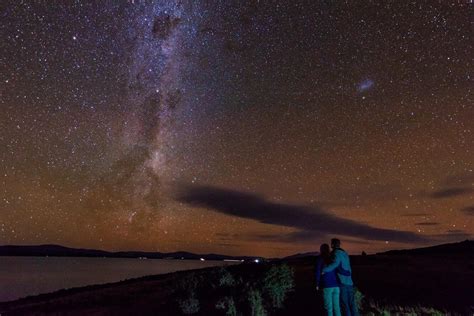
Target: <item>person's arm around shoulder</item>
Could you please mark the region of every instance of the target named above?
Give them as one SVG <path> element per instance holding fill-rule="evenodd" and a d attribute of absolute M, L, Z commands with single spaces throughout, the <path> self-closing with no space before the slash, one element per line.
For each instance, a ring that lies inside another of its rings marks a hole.
<path fill-rule="evenodd" d="M 342 264 L 338 266 L 336 270 L 337 273 L 344 276 L 351 276 L 351 271 L 347 270 L 345 270 L 342 266 Z"/>
<path fill-rule="evenodd" d="M 323 268 L 322 272 L 325 273 L 329 272 L 337 268 L 341 263 L 341 258 L 339 254 L 339 251 L 335 251 L 334 254 L 334 258 L 332 263 L 327 266 Z"/>

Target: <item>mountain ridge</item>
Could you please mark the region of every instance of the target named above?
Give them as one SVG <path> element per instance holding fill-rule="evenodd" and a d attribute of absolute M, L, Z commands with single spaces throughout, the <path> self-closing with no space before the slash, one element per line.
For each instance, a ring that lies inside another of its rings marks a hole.
<path fill-rule="evenodd" d="M 118 258 L 166 259 L 169 258 L 175 259 L 198 260 L 202 259 L 207 260 L 246 260 L 244 261 L 259 259 L 263 257 L 251 256 L 233 256 L 210 253 L 206 254 L 197 254 L 184 251 L 168 252 L 170 253 L 162 252 L 130 251 L 120 251 L 114 252 L 102 250 L 81 248 L 74 248 L 53 244 L 44 244 L 40 245 L 6 245 L 0 246 L 0 256 L 43 256 L 60 257 L 95 257 Z"/>
<path fill-rule="evenodd" d="M 412 255 L 443 254 L 461 254 L 474 255 L 474 240 L 465 240 L 459 242 L 443 244 L 425 247 L 410 249 L 390 250 L 385 252 L 377 253 L 377 255 L 391 255 L 408 254 Z"/>
<path fill-rule="evenodd" d="M 129 251 L 111 251 L 83 248 L 75 248 L 52 244 L 42 244 L 40 245 L 6 245 L 0 246 L 0 256 L 36 256 L 67 257 L 95 257 L 118 258 L 166 259 L 205 260 L 236 260 L 253 261 L 256 259 L 265 260 L 265 257 L 253 256 L 234 256 L 211 253 L 205 254 L 197 254 L 185 251 L 165 252 Z M 474 240 L 459 241 L 461 242 L 450 243 L 418 248 L 394 250 L 376 253 L 375 255 L 384 255 L 407 254 L 413 255 L 442 254 L 463 254 L 474 255 Z M 316 252 L 308 252 L 306 253 L 298 253 L 280 258 L 272 258 L 279 260 L 293 259 L 316 256 L 320 253 Z"/>

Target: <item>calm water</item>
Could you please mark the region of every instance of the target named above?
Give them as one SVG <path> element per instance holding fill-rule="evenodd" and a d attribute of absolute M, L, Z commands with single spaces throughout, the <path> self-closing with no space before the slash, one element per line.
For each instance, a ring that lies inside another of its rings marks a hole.
<path fill-rule="evenodd" d="M 103 258 L 69 258 L 47 257 L 0 257 L 0 301 L 8 301 L 31 295 L 50 292 L 61 289 L 96 284 L 114 282 L 126 279 L 156 274 L 162 274 L 176 271 L 232 264 L 228 262 L 216 261 L 172 260 L 149 259 L 145 260 L 135 259 Z"/>

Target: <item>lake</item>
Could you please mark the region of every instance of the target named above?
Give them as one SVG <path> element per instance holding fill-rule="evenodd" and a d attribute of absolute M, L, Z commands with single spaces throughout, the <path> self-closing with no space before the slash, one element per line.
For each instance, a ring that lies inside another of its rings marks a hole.
<path fill-rule="evenodd" d="M 30 295 L 52 292 L 61 289 L 121 281 L 126 279 L 158 274 L 163 274 L 177 271 L 235 264 L 235 262 L 187 260 L 144 259 L 100 258 L 88 258 L 36 257 L 0 257 L 0 302 L 13 300 Z"/>

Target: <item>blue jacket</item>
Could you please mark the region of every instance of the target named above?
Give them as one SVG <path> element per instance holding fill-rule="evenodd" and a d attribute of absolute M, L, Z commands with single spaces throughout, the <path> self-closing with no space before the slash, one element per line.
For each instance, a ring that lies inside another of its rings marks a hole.
<path fill-rule="evenodd" d="M 340 282 L 340 284 L 344 285 L 348 285 L 352 286 L 353 282 L 350 273 L 349 275 L 345 275 L 338 270 L 339 267 L 352 273 L 349 257 L 347 253 L 341 248 L 336 248 L 333 252 L 333 262 L 327 266 L 323 268 L 323 273 L 328 273 L 332 271 L 336 272 Z"/>
<path fill-rule="evenodd" d="M 339 267 L 329 272 L 322 274 L 323 270 L 326 266 L 322 257 L 319 257 L 317 261 L 316 268 L 316 286 L 323 288 L 338 287 L 340 284 L 337 274 L 340 274 L 346 276 L 350 276 L 351 272 L 343 269 Z"/>

